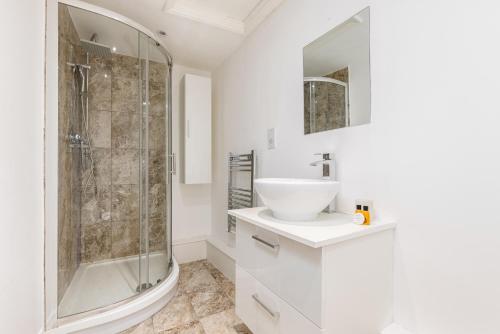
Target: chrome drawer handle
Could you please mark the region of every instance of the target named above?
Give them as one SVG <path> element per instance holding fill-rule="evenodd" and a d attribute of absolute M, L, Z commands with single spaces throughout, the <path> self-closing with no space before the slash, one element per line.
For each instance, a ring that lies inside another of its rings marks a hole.
<path fill-rule="evenodd" d="M 252 298 L 272 317 L 277 320 L 278 318 L 279 320 L 280 313 L 278 312 L 273 311 L 260 300 L 257 294 L 252 294 Z"/>
<path fill-rule="evenodd" d="M 277 249 L 279 248 L 279 244 L 273 244 L 262 239 L 256 235 L 252 235 L 252 239 L 253 239 L 273 249 Z"/>

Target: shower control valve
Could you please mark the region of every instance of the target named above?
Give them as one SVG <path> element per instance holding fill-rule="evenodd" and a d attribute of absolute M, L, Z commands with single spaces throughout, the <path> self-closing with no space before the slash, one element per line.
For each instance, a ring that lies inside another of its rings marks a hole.
<path fill-rule="evenodd" d="M 70 144 L 80 144 L 82 143 L 82 139 L 81 135 L 77 134 L 70 134 L 69 137 Z"/>

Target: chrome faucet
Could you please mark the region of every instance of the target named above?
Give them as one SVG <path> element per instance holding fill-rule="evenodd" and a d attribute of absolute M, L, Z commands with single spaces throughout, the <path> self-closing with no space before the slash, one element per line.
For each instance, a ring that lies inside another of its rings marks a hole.
<path fill-rule="evenodd" d="M 335 181 L 335 173 L 334 166 L 333 153 L 316 153 L 315 155 L 322 156 L 322 160 L 315 161 L 309 164 L 311 166 L 315 166 L 322 165 L 322 179 L 326 180 L 330 180 Z M 335 212 L 336 208 L 335 199 L 322 211 L 329 213 Z"/>
<path fill-rule="evenodd" d="M 322 156 L 322 160 L 320 160 L 310 163 L 310 166 L 317 166 L 321 164 L 323 169 L 322 172 L 322 178 L 324 179 L 328 179 L 332 180 L 334 179 L 334 175 L 331 170 L 332 169 L 334 168 L 329 167 L 333 165 L 332 153 L 317 153 L 314 155 L 318 155 Z"/>

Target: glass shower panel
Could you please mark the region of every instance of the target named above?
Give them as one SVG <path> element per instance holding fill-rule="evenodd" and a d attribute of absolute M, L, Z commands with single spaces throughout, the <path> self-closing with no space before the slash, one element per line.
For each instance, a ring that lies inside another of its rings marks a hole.
<path fill-rule="evenodd" d="M 169 272 L 171 261 L 171 221 L 170 210 L 171 186 L 170 173 L 168 173 L 168 158 L 170 154 L 169 141 L 170 136 L 169 121 L 167 106 L 167 96 L 170 74 L 170 69 L 167 63 L 167 58 L 161 52 L 155 41 L 149 38 L 148 42 L 149 58 L 149 78 L 148 82 L 149 102 L 149 190 L 149 212 L 150 216 L 149 225 L 150 277 L 154 277 L 153 285 L 159 283 L 165 279 Z"/>
<path fill-rule="evenodd" d="M 131 297 L 138 293 L 140 267 L 138 258 L 140 247 L 141 219 L 140 215 L 141 181 L 140 177 L 141 137 L 140 63 L 139 58 L 139 32 L 134 28 L 104 16 L 59 3 L 59 176 L 58 253 L 58 318 L 107 306 Z"/>
<path fill-rule="evenodd" d="M 141 291 L 160 283 L 168 276 L 171 256 L 170 243 L 166 235 L 171 236 L 168 211 L 170 194 L 170 184 L 167 171 L 168 145 L 167 139 L 169 136 L 167 110 L 167 90 L 169 70 L 165 56 L 160 52 L 155 41 L 143 34 L 139 38 L 141 85 L 141 105 L 142 109 L 141 120 L 141 164 L 140 168 L 141 182 L 141 241 L 140 246 Z"/>

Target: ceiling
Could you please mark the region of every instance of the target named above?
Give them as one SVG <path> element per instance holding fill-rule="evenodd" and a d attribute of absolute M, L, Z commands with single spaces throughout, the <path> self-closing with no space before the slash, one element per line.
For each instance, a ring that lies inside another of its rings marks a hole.
<path fill-rule="evenodd" d="M 147 57 L 151 60 L 166 63 L 166 58 L 160 52 L 154 43 L 145 37 L 139 41 L 139 32 L 135 29 L 127 25 L 113 19 L 74 7 L 69 7 L 69 12 L 77 32 L 81 40 L 90 40 L 94 34 L 96 39 L 94 41 L 109 48 L 114 53 L 135 57 L 139 57 L 143 58 Z M 149 41 L 149 46 L 146 51 L 146 46 Z"/>
<path fill-rule="evenodd" d="M 174 58 L 174 63 L 209 71 L 214 70 L 230 55 L 240 46 L 246 36 L 254 30 L 283 0 L 135 0 L 87 0 L 89 3 L 103 7 L 128 17 L 146 27 L 155 33 L 162 29 L 168 35 L 161 38 Z M 99 42 L 110 45 L 130 45 L 130 34 L 127 40 L 123 40 L 127 34 L 112 36 L 106 32 L 106 28 L 103 22 L 98 23 L 89 18 L 85 19 L 80 14 L 78 19 L 72 14 L 73 19 L 81 38 L 90 38 L 89 32 L 95 30 L 100 36 Z"/>

